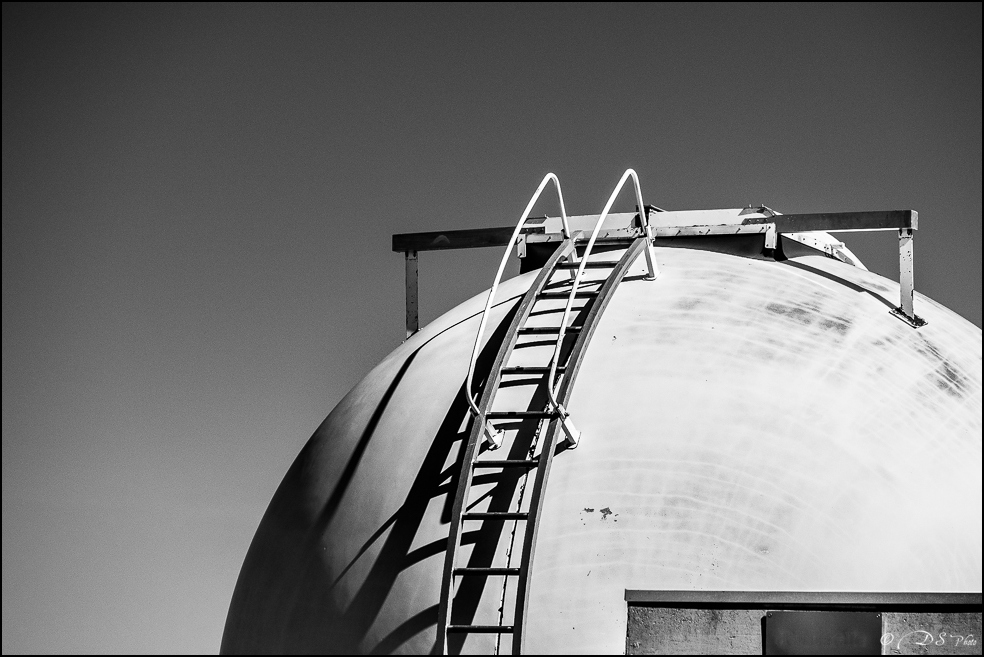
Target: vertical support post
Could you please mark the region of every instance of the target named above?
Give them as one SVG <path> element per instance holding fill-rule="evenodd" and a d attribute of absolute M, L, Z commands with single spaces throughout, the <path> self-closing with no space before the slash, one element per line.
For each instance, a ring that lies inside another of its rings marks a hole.
<path fill-rule="evenodd" d="M 410 337 L 419 330 L 418 297 L 418 256 L 417 251 L 413 250 L 405 251 L 406 291 L 406 337 Z"/>
<path fill-rule="evenodd" d="M 642 206 L 641 209 L 637 203 L 637 209 L 640 225 L 647 239 L 647 243 L 645 251 L 645 255 L 647 263 L 647 274 L 644 279 L 650 281 L 657 279 L 659 273 L 658 266 L 656 262 L 654 247 L 654 231 L 649 219 L 650 206 Z M 640 191 L 636 184 L 637 191 Z"/>
<path fill-rule="evenodd" d="M 654 249 L 654 232 L 652 226 L 647 222 L 645 229 L 647 242 L 645 250 L 645 255 L 647 263 L 647 273 L 645 280 L 651 281 L 656 279 L 659 274 L 658 266 L 656 261 Z"/>
<path fill-rule="evenodd" d="M 901 228 L 899 232 L 900 296 L 900 309 L 908 318 L 914 318 L 913 301 L 914 291 L 913 268 L 913 233 L 911 229 Z"/>
<path fill-rule="evenodd" d="M 900 297 L 900 306 L 893 311 L 895 315 L 915 328 L 918 328 L 926 324 L 925 320 L 915 315 L 913 301 L 914 297 L 913 252 L 913 228 L 900 228 L 899 234 Z"/>
<path fill-rule="evenodd" d="M 767 227 L 765 235 L 764 248 L 773 252 L 777 247 L 778 241 L 778 235 L 776 225 L 775 223 L 766 224 Z"/>

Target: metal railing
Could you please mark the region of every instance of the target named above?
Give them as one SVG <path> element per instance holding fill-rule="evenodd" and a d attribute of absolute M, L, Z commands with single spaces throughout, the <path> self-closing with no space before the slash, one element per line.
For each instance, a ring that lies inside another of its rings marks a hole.
<path fill-rule="evenodd" d="M 560 184 L 556 174 L 548 173 L 543 179 L 525 209 L 508 243 L 489 293 L 472 350 L 466 380 L 466 395 L 470 410 L 475 416 L 480 415 L 480 410 L 472 394 L 472 390 L 474 371 L 489 313 L 499 284 L 511 251 L 517 240 L 527 220 L 529 214 L 548 183 L 552 181 L 557 191 L 561 213 L 564 238 L 569 239 L 571 235 Z"/>
<path fill-rule="evenodd" d="M 648 269 L 646 280 L 655 280 L 658 274 L 652 240 L 653 236 L 647 213 L 642 197 L 638 176 L 633 169 L 627 169 L 616 186 L 596 223 L 581 259 L 568 296 L 551 363 L 547 387 L 550 404 L 561 419 L 563 429 L 570 444 L 576 446 L 579 439 L 579 433 L 569 419 L 569 413 L 557 399 L 558 384 L 556 380 L 557 368 L 568 322 L 573 304 L 585 269 L 600 230 L 622 188 L 629 177 L 633 180 L 642 229 L 646 235 L 648 243 L 645 251 Z"/>
<path fill-rule="evenodd" d="M 572 308 L 588 261 L 602 226 L 626 180 L 632 178 L 640 219 L 641 227 L 647 239 L 646 254 L 648 272 L 645 280 L 655 280 L 658 274 L 653 245 L 653 232 L 643 200 L 638 176 L 634 170 L 627 169 L 613 191 L 595 225 L 572 281 L 551 362 L 547 387 L 551 411 L 558 414 L 568 441 L 573 445 L 577 445 L 579 434 L 569 418 L 569 413 L 557 399 L 558 383 L 556 379 L 560 354 Z M 487 298 L 471 354 L 466 379 L 466 396 L 471 414 L 479 416 L 481 412 L 472 391 L 475 366 L 488 320 L 488 316 L 511 251 L 528 219 L 528 215 L 544 190 L 548 182 L 553 182 L 556 187 L 561 211 L 564 239 L 572 238 L 559 180 L 553 173 L 548 173 L 543 179 L 525 209 L 508 243 Z M 486 426 L 485 431 L 490 444 L 497 445 L 496 430 Z M 576 246 L 573 252 L 576 262 L 577 254 Z"/>

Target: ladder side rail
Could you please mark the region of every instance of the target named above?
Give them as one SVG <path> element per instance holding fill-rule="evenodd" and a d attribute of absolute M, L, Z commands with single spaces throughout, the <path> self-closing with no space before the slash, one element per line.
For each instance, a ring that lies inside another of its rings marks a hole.
<path fill-rule="evenodd" d="M 560 246 L 545 264 L 520 303 L 497 355 L 481 398 L 478 415 L 474 418 L 464 453 L 452 510 L 439 609 L 437 648 L 440 655 L 446 652 L 447 629 L 450 624 L 451 602 L 454 594 L 453 585 L 457 554 L 460 544 L 461 520 L 473 474 L 472 466 L 481 446 L 485 425 L 485 415 L 493 402 L 503 367 L 514 347 L 518 337 L 518 330 L 526 321 L 539 293 L 549 280 L 557 263 L 573 250 L 573 242 L 569 240 Z"/>
<path fill-rule="evenodd" d="M 543 504 L 545 490 L 562 421 L 558 417 L 550 423 L 537 467 L 526 526 L 517 592 L 513 639 L 513 654 L 522 654 L 525 642 L 526 615 L 529 599 L 529 584 L 537 537 L 538 523 Z M 569 401 L 577 373 L 599 321 L 619 284 L 646 245 L 648 238 L 639 238 L 632 243 L 606 281 L 585 320 L 583 329 L 576 341 L 567 364 L 567 371 L 559 391 L 559 401 L 564 404 Z"/>
<path fill-rule="evenodd" d="M 479 415 L 479 409 L 473 397 L 472 386 L 475 365 L 487 322 L 488 313 L 493 303 L 495 295 L 511 251 L 528 219 L 529 214 L 545 188 L 548 182 L 553 182 L 557 191 L 562 217 L 564 237 L 569 240 L 570 236 L 569 225 L 559 180 L 555 174 L 549 172 L 543 179 L 528 204 L 514 230 L 505 250 L 489 293 L 476 336 L 470 359 L 466 380 L 466 396 L 472 415 Z"/>
<path fill-rule="evenodd" d="M 655 261 L 652 257 L 651 232 L 648 221 L 648 215 L 642 197 L 638 176 L 632 168 L 625 171 L 608 200 L 594 227 L 574 278 L 562 318 L 551 364 L 551 371 L 546 385 L 552 409 L 559 414 L 569 438 L 576 443 L 576 430 L 566 421 L 569 414 L 557 398 L 556 370 L 572 307 L 587 263 L 601 228 L 625 182 L 631 177 L 633 181 L 636 198 L 647 241 L 650 246 L 647 250 L 647 259 L 649 267 L 649 280 L 656 279 Z"/>

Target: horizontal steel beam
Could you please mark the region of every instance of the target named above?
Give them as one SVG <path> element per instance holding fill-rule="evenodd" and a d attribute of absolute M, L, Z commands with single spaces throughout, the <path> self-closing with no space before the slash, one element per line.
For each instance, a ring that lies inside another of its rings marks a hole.
<path fill-rule="evenodd" d="M 797 592 L 775 591 L 718 591 L 626 590 L 624 598 L 627 603 L 685 607 L 689 605 L 722 604 L 735 605 L 840 605 L 940 605 L 981 606 L 982 593 L 892 592 Z"/>
<path fill-rule="evenodd" d="M 888 230 L 910 229 L 915 231 L 918 227 L 918 213 L 913 210 L 792 214 L 779 214 L 774 216 L 747 218 L 742 225 L 749 225 L 775 223 L 778 233 L 821 231 L 828 232 Z"/>
<path fill-rule="evenodd" d="M 505 227 L 457 230 L 438 232 L 428 232 L 397 234 L 392 235 L 392 251 L 397 252 L 441 250 L 504 246 L 508 244 L 515 227 Z"/>
<path fill-rule="evenodd" d="M 739 223 L 704 226 L 658 226 L 655 230 L 659 237 L 744 233 L 741 227 L 768 224 L 775 224 L 777 233 L 789 233 L 819 231 L 832 232 L 898 230 L 902 229 L 913 230 L 918 229 L 918 213 L 913 210 L 791 214 L 779 214 L 767 217 L 750 217 Z M 514 229 L 507 226 L 475 229 L 398 234 L 392 236 L 392 251 L 399 252 L 441 250 L 506 246 Z M 637 231 L 620 229 L 617 233 L 632 237 Z M 550 236 L 544 235 L 542 241 L 552 241 Z"/>

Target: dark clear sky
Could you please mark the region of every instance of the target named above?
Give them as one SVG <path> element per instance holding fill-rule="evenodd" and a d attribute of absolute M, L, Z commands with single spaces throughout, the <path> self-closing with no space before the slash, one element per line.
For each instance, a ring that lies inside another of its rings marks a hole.
<path fill-rule="evenodd" d="M 3 651 L 216 651 L 241 561 L 266 504 L 297 451 L 336 401 L 403 338 L 402 257 L 389 251 L 391 233 L 512 224 L 546 171 L 560 175 L 571 213 L 597 213 L 626 166 L 639 171 L 646 201 L 673 210 L 765 204 L 784 212 L 917 209 L 921 220 L 915 244 L 916 288 L 981 326 L 981 6 L 967 5 L 320 6 L 3 5 L 2 392 L 3 498 Z M 423 322 L 488 286 L 499 254 L 490 250 L 421 256 Z M 897 278 L 897 246 L 891 234 L 846 235 L 847 243 L 872 269 Z"/>

